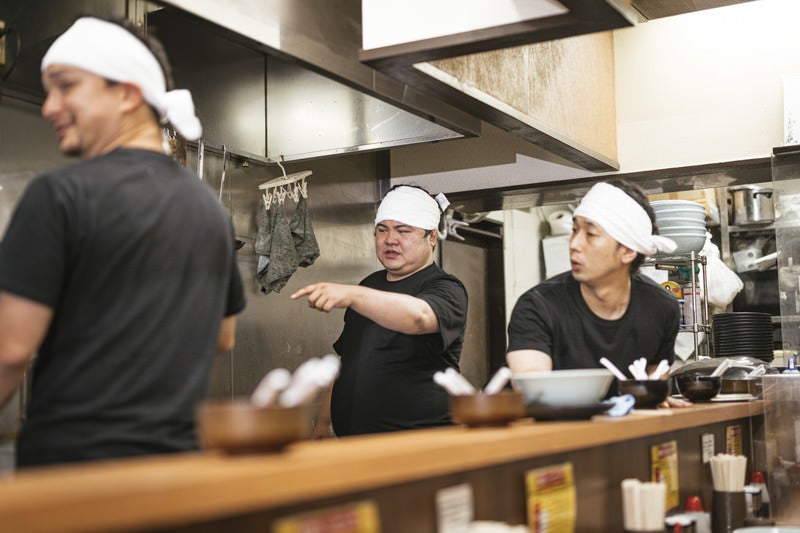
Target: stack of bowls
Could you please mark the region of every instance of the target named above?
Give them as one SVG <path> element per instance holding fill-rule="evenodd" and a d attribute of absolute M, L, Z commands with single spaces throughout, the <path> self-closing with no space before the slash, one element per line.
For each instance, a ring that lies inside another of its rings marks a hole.
<path fill-rule="evenodd" d="M 704 246 L 706 239 L 705 209 L 704 205 L 697 202 L 682 200 L 660 200 L 649 203 L 654 211 L 659 234 L 675 241 L 678 246 L 676 250 L 668 255 L 687 255 L 693 252 L 699 252 Z"/>

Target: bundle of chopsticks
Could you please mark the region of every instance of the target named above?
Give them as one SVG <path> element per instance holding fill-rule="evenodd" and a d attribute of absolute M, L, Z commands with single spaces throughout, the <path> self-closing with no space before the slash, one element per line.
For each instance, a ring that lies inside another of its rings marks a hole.
<path fill-rule="evenodd" d="M 621 483 L 623 506 L 623 525 L 625 530 L 632 531 L 663 531 L 664 527 L 666 495 L 666 487 L 665 483 L 649 482 L 642 482 L 637 479 L 624 479 Z"/>
<path fill-rule="evenodd" d="M 340 367 L 340 358 L 332 353 L 319 358 L 312 358 L 305 361 L 292 373 L 284 368 L 276 368 L 268 372 L 259 383 L 251 396 L 251 403 L 260 407 L 276 406 L 285 407 L 293 407 L 313 401 L 318 394 L 329 387 L 338 375 Z"/>
<path fill-rule="evenodd" d="M 660 379 L 665 373 L 669 371 L 670 366 L 667 360 L 661 360 L 655 369 L 648 375 L 646 368 L 647 366 L 647 360 L 644 358 L 639 358 L 629 365 L 628 369 L 635 380 L 653 380 Z M 598 361 L 613 373 L 618 380 L 623 381 L 629 379 L 611 361 L 604 357 Z"/>
<path fill-rule="evenodd" d="M 451 396 L 468 395 L 477 394 L 476 390 L 468 380 L 452 367 L 448 367 L 446 370 L 436 372 L 433 377 L 434 381 L 448 392 Z M 507 367 L 501 367 L 494 375 L 482 391 L 485 394 L 496 394 L 501 392 L 511 377 L 511 370 Z"/>
<path fill-rule="evenodd" d="M 743 492 L 745 484 L 746 476 L 747 458 L 742 455 L 717 454 L 710 459 L 713 486 L 714 490 L 720 492 Z"/>

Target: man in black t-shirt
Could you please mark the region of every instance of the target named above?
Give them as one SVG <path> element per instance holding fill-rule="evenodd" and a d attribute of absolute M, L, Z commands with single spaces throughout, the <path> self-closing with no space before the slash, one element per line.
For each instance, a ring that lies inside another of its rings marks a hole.
<path fill-rule="evenodd" d="M 36 352 L 29 405 L 17 442 L 17 463 L 20 467 L 184 451 L 197 449 L 193 411 L 206 394 L 213 354 L 233 348 L 236 315 L 246 303 L 235 259 L 233 233 L 229 217 L 209 187 L 166 154 L 159 121 L 170 122 L 180 135 L 195 141 L 202 132 L 188 91 L 170 91 L 169 69 L 156 43 L 140 37 L 124 25 L 84 16 L 54 42 L 42 61 L 42 81 L 47 94 L 41 113 L 54 126 L 62 153 L 79 157 L 81 161 L 34 178 L 17 205 L 0 248 L 0 405 L 4 404 L 17 387 L 32 356 Z"/>
<path fill-rule="evenodd" d="M 671 363 L 674 358 L 674 344 L 680 321 L 678 301 L 652 280 L 637 273 L 645 257 L 660 251 L 673 252 L 676 246 L 674 242 L 657 234 L 654 214 L 643 192 L 637 187 L 621 181 L 593 185 L 574 213 L 573 230 L 569 245 L 572 270 L 544 281 L 522 295 L 515 305 L 508 327 L 509 340 L 507 362 L 513 373 L 562 369 L 601 367 L 599 360 L 605 356 L 624 372 L 635 359 L 646 357 L 649 372 L 664 358 Z M 686 402 L 669 399 L 672 405 L 686 405 Z"/>
<path fill-rule="evenodd" d="M 333 347 L 341 357 L 341 370 L 330 395 L 326 400 L 317 424 L 316 437 L 329 436 L 331 421 L 335 435 L 341 436 L 437 426 L 450 423 L 447 395 L 433 380 L 434 373 L 449 367 L 457 369 L 463 342 L 467 311 L 467 293 L 461 281 L 443 271 L 434 263 L 433 256 L 441 214 L 440 203 L 446 201 L 442 194 L 435 199 L 420 187 L 398 186 L 389 191 L 381 203 L 375 221 L 375 241 L 377 257 L 385 269 L 371 274 L 358 285 L 318 283 L 304 287 L 293 294 L 292 299 L 307 297 L 310 307 L 327 312 L 335 308 L 346 308 L 344 329 Z"/>

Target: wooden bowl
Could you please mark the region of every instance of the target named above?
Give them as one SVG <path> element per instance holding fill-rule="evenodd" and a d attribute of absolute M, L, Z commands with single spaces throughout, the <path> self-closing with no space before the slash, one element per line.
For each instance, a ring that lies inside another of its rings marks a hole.
<path fill-rule="evenodd" d="M 678 391 L 689 400 L 693 402 L 704 402 L 709 401 L 720 392 L 722 379 L 720 376 L 692 375 L 677 375 L 675 378 Z"/>
<path fill-rule="evenodd" d="M 504 391 L 496 394 L 488 394 L 480 393 L 469 395 L 450 395 L 450 408 L 453 421 L 458 424 L 463 424 L 471 427 L 490 426 L 502 426 L 525 416 L 524 396 L 520 393 L 508 391 Z"/>
<path fill-rule="evenodd" d="M 670 393 L 670 387 L 671 381 L 658 379 L 646 380 L 631 380 L 618 381 L 618 390 L 619 394 L 631 394 L 635 400 L 635 408 L 644 409 L 656 408 L 660 404 L 666 400 Z"/>
<path fill-rule="evenodd" d="M 312 410 L 310 405 L 303 405 L 295 407 L 258 407 L 253 405 L 246 399 L 229 401 L 212 401 L 204 403 L 197 409 L 196 417 L 200 442 L 204 449 L 216 449 L 232 454 L 255 453 L 280 451 L 290 443 L 307 438 L 310 433 Z"/>

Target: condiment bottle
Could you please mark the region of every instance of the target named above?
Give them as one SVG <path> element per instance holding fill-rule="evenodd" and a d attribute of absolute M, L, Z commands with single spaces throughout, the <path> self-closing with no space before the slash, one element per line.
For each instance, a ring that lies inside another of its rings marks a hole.
<path fill-rule="evenodd" d="M 759 494 L 752 497 L 752 508 L 753 516 L 763 518 L 769 517 L 769 507 L 770 501 L 765 480 L 761 471 L 753 471 L 751 475 L 751 485 L 760 488 Z"/>
<path fill-rule="evenodd" d="M 685 506 L 685 514 L 693 518 L 694 520 L 696 533 L 711 533 L 711 524 L 710 513 L 704 512 L 702 502 L 699 496 L 689 496 L 686 501 Z"/>

